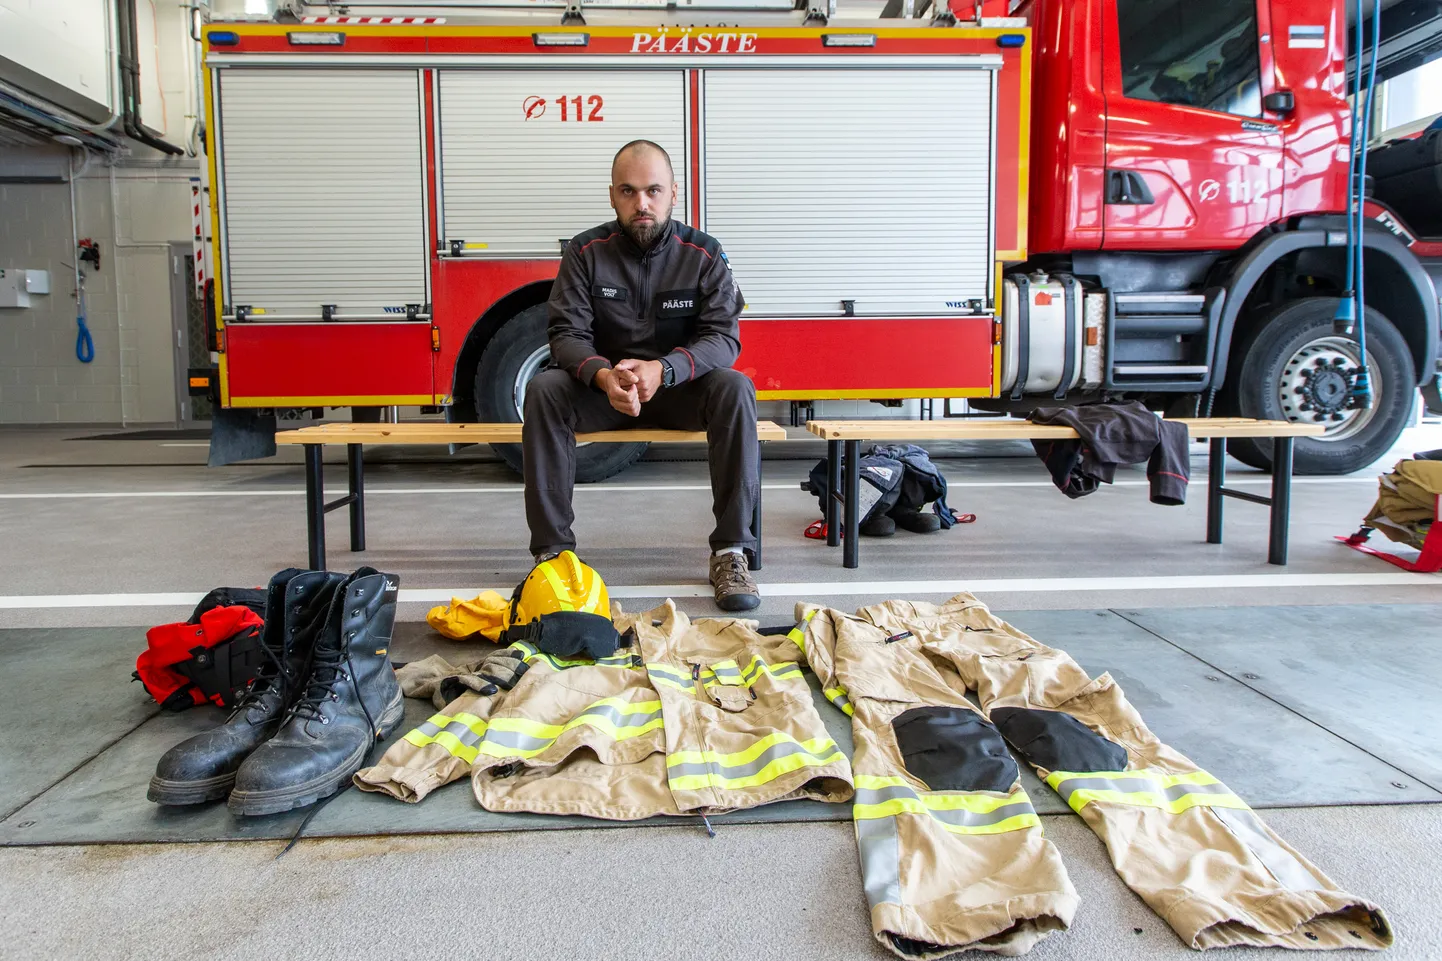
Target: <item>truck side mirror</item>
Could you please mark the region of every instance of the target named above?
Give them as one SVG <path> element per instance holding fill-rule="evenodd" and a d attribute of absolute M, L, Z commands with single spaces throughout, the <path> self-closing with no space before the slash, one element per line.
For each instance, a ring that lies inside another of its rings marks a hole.
<path fill-rule="evenodd" d="M 1263 106 L 1267 111 L 1284 114 L 1292 112 L 1295 108 L 1295 96 L 1291 90 L 1281 90 L 1266 95 L 1263 99 Z"/>

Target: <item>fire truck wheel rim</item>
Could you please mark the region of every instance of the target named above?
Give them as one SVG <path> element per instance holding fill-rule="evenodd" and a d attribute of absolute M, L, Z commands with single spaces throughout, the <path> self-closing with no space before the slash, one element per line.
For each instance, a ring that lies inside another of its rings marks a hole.
<path fill-rule="evenodd" d="M 517 420 L 523 420 L 526 388 L 531 379 L 544 369 L 550 360 L 550 347 L 546 345 L 537 348 L 523 361 L 517 370 L 512 390 L 512 396 Z"/>
<path fill-rule="evenodd" d="M 1348 407 L 1350 392 L 1359 371 L 1360 351 L 1355 341 L 1340 336 L 1322 336 L 1301 346 L 1284 365 L 1278 389 L 1278 398 L 1288 420 L 1305 423 L 1324 423 L 1326 440 L 1343 440 L 1361 433 L 1377 414 L 1377 403 L 1367 408 Z M 1386 385 L 1375 356 L 1368 350 L 1368 372 L 1374 399 L 1385 395 Z"/>

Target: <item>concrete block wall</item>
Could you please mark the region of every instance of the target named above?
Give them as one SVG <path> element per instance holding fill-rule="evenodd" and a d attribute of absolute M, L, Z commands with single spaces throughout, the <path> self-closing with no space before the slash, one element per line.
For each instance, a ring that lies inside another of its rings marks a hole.
<path fill-rule="evenodd" d="M 171 280 L 173 265 L 168 242 L 188 240 L 190 232 L 190 177 L 193 160 L 172 166 L 107 167 L 95 162 L 75 183 L 77 233 L 101 243 L 102 270 L 84 266 L 88 324 L 96 351 L 93 363 L 82 363 L 75 357 L 76 317 L 69 185 L 62 183 L 0 183 L 0 266 L 49 270 L 52 293 L 32 296 L 31 308 L 0 308 L 0 423 L 119 425 L 173 423 L 176 417 Z M 37 157 L 24 158 L 33 174 Z M 8 166 L 0 162 L 0 179 Z"/>

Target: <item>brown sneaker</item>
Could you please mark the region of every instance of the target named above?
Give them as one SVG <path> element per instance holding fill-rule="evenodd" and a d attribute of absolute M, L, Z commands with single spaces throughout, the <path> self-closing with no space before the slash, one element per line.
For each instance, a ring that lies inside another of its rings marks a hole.
<path fill-rule="evenodd" d="M 710 557 L 709 578 L 714 590 L 715 603 L 724 611 L 731 612 L 749 611 L 759 606 L 760 601 L 759 590 L 750 573 L 745 555 L 740 553 L 728 552 Z"/>

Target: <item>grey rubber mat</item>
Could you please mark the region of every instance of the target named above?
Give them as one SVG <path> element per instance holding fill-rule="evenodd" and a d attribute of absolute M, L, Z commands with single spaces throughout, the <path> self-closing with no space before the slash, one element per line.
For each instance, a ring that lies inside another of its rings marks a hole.
<path fill-rule="evenodd" d="M 1165 611 L 1029 611 L 1001 615 L 1039 640 L 1068 651 L 1094 676 L 1109 671 L 1158 737 L 1218 777 L 1256 808 L 1442 801 L 1442 795 L 1418 780 L 1439 748 L 1421 734 L 1442 718 L 1442 708 L 1417 698 L 1438 679 L 1436 665 L 1423 668 L 1438 608 L 1330 608 L 1312 610 L 1251 608 Z M 112 745 L 82 725 L 55 725 L 55 699 L 42 689 L 45 683 L 75 683 L 60 652 L 110 650 L 111 659 L 133 656 L 136 631 L 0 631 L 0 663 L 8 696 L 0 704 L 5 730 L 31 740 L 27 762 L 38 770 L 61 754 L 42 775 L 5 755 L 12 796 L 35 797 L 0 824 L 0 845 L 219 840 L 290 837 L 307 811 L 254 819 L 235 819 L 222 803 L 173 810 L 149 803 L 144 794 L 156 760 L 167 747 L 223 719 L 216 709 L 157 715 L 121 670 L 92 677 L 91 724 L 121 739 Z M 580 817 L 490 813 L 480 809 L 465 780 L 439 789 L 417 806 L 351 788 L 324 806 L 305 828 L 304 836 L 349 836 L 666 825 L 701 823 L 699 817 L 618 823 Z M 711 819 L 714 830 L 738 823 L 850 819 L 850 806 L 803 801 L 772 805 Z M 420 625 L 405 624 L 397 629 L 396 656 L 410 658 L 446 649 L 459 659 L 465 648 L 441 642 Z M 817 709 L 838 745 L 851 752 L 850 721 L 815 692 Z M 1382 631 L 1392 657 L 1362 671 L 1355 664 L 1365 637 Z M 1067 808 L 1026 770 L 1022 779 L 1039 813 L 1062 813 Z M 1318 642 L 1316 617 L 1323 614 L 1351 641 Z M 407 726 L 417 725 L 435 711 L 429 703 L 413 700 L 407 703 Z M 1374 710 L 1365 718 L 1350 710 L 1356 703 Z M 1182 649 L 1189 644 L 1215 668 Z M 377 745 L 372 763 L 390 744 Z"/>
<path fill-rule="evenodd" d="M 0 630 L 0 757 L 0 819 L 64 778 L 71 771 L 129 733 L 159 710 L 137 683 L 129 683 L 134 662 L 145 643 L 144 632 L 133 628 Z"/>
<path fill-rule="evenodd" d="M 1355 605 L 1351 606 L 1254 608 L 1240 619 L 1235 611 L 1213 608 L 1125 611 L 1121 613 L 1203 660 L 1409 775 L 1393 779 L 1406 786 L 1393 788 L 1392 800 L 1436 797 L 1422 785 L 1442 789 L 1442 663 L 1442 605 Z M 1338 775 L 1328 767 L 1324 783 L 1308 790 L 1327 790 Z"/>
<path fill-rule="evenodd" d="M 159 756 L 173 745 L 222 721 L 225 715 L 217 709 L 197 708 L 179 714 L 159 714 L 0 824 L 0 844 L 50 844 L 268 839 L 292 836 L 306 813 L 302 811 L 258 818 L 234 818 L 223 802 L 185 807 L 163 807 L 146 800 L 146 790 Z"/>
<path fill-rule="evenodd" d="M 1105 611 L 1031 611 L 1002 614 L 1006 620 L 1044 643 L 1067 650 L 1093 677 L 1109 671 L 1147 725 L 1161 740 L 1219 778 L 1255 808 L 1442 801 L 1442 795 L 1365 750 L 1368 740 L 1350 743 L 1313 719 L 1299 714 L 1251 686 L 1258 683 L 1239 674 L 1234 678 L 1214 669 L 1116 613 Z M 1190 624 L 1194 614 L 1213 613 L 1240 642 L 1259 650 L 1277 643 L 1265 613 L 1299 609 L 1237 608 L 1146 612 Z M 1382 685 L 1368 694 L 1360 688 L 1352 697 L 1387 698 L 1390 688 Z M 1340 667 L 1328 665 L 1340 686 L 1349 680 Z M 1334 607 L 1321 610 L 1341 612 L 1349 608 Z"/>

